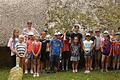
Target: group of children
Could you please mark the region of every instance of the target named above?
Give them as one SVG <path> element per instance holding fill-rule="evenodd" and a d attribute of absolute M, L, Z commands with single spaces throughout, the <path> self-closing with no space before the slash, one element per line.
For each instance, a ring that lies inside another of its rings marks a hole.
<path fill-rule="evenodd" d="M 108 72 L 108 68 L 111 63 L 112 65 L 113 70 L 118 69 L 119 69 L 120 65 L 120 31 L 115 32 L 115 36 L 111 35 L 110 34 L 108 31 L 104 31 L 103 35 L 101 37 L 100 30 L 90 31 L 86 32 L 83 36 L 80 32 L 79 34 L 79 27 L 78 25 L 74 25 L 74 32 L 65 31 L 63 34 L 59 32 L 54 34 L 50 36 L 46 30 L 41 33 L 41 36 L 37 35 L 32 31 L 27 32 L 27 36 L 23 34 L 21 35 L 19 35 L 19 31 L 18 30 L 14 30 L 13 33 L 13 37 L 11 38 L 10 39 L 8 43 L 8 47 L 10 47 L 12 60 L 14 66 L 19 66 L 23 68 L 25 74 L 26 74 L 30 71 L 31 75 L 32 73 L 35 78 L 35 76 L 39 76 L 39 73 L 43 71 L 43 70 L 55 72 L 61 70 L 66 70 L 66 71 L 71 68 L 72 68 L 72 72 L 75 73 L 79 72 L 78 71 L 78 67 L 79 63 L 85 63 L 85 73 L 90 73 L 91 70 L 96 69 L 101 69 L 102 73 L 104 71 Z M 81 55 L 84 56 L 84 61 L 81 62 Z M 109 62 L 111 61 L 112 63 Z M 16 61 L 16 65 L 15 63 Z"/>

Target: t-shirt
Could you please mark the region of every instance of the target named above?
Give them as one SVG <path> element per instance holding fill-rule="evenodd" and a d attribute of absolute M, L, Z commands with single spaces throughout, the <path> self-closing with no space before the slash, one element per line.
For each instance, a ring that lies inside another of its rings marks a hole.
<path fill-rule="evenodd" d="M 113 41 L 112 44 L 113 54 L 120 54 L 120 41 Z"/>
<path fill-rule="evenodd" d="M 32 52 L 32 42 L 34 41 L 30 40 L 27 40 L 26 44 L 27 46 L 27 50 L 28 54 L 30 52 Z"/>
<path fill-rule="evenodd" d="M 7 46 L 11 48 L 15 49 L 16 46 L 14 46 L 18 43 L 19 39 L 17 38 L 16 37 L 14 41 L 13 38 L 10 38 Z M 15 55 L 16 54 L 11 51 L 11 56 Z"/>
<path fill-rule="evenodd" d="M 19 43 L 19 41 L 16 45 L 16 49 L 19 54 L 24 54 L 26 50 L 26 44 L 24 43 Z"/>
<path fill-rule="evenodd" d="M 31 28 L 31 29 L 29 32 L 28 28 L 24 28 L 22 34 L 23 32 L 23 36 L 24 34 L 27 38 L 29 33 L 30 32 L 32 32 L 37 36 L 39 36 L 39 34 L 35 28 Z"/>
<path fill-rule="evenodd" d="M 84 41 L 83 42 L 85 52 L 86 51 L 90 51 L 92 47 L 93 41 L 92 40 L 88 41 L 86 40 Z"/>
<path fill-rule="evenodd" d="M 95 47 L 96 49 L 99 48 L 102 42 L 102 38 L 100 37 L 95 36 L 96 40 Z"/>
<path fill-rule="evenodd" d="M 41 42 L 39 42 L 33 41 L 32 44 L 34 53 L 37 54 L 37 52 L 38 52 L 40 48 Z"/>
<path fill-rule="evenodd" d="M 60 54 L 60 50 L 62 46 L 62 44 L 61 40 L 52 40 L 51 39 L 50 44 L 52 51 L 52 55 L 58 55 L 59 57 Z"/>
<path fill-rule="evenodd" d="M 69 47 L 69 43 L 70 39 L 68 38 L 67 37 L 65 41 L 63 36 L 62 38 L 62 45 L 63 45 L 62 49 L 63 53 L 65 51 L 70 51 Z"/>

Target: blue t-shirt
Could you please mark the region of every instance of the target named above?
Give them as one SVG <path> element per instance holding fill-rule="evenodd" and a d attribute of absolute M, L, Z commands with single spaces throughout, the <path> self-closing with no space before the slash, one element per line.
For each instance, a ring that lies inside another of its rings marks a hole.
<path fill-rule="evenodd" d="M 50 44 L 52 51 L 52 55 L 58 55 L 59 57 L 60 53 L 60 48 L 62 47 L 62 43 L 61 40 L 52 40 L 51 39 Z"/>

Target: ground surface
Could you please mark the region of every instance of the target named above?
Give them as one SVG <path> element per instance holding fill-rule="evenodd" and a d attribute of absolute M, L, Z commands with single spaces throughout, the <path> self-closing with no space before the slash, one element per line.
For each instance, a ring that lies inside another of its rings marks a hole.
<path fill-rule="evenodd" d="M 104 72 L 102 73 L 98 71 L 94 71 L 89 74 L 84 74 L 84 70 L 80 70 L 79 72 L 75 74 L 70 71 L 66 72 L 51 73 L 49 74 L 41 74 L 40 77 L 34 78 L 33 77 L 33 76 L 29 74 L 30 75 L 24 75 L 23 80 L 120 80 L 120 71 L 114 72 L 116 71 L 111 71 L 107 73 Z M 9 73 L 10 69 L 6 68 L 2 68 L 4 69 L 0 69 L 0 80 L 7 80 L 8 78 Z"/>

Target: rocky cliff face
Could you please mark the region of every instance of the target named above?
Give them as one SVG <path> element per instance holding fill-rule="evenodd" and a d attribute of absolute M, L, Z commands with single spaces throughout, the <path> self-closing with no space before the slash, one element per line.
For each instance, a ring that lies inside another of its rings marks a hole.
<path fill-rule="evenodd" d="M 109 4 L 113 3 L 115 4 L 119 2 L 119 0 L 0 0 L 0 45 L 6 45 L 7 42 L 12 33 L 13 29 L 17 28 L 21 30 L 26 26 L 26 22 L 29 20 L 32 20 L 33 22 L 33 24 L 38 31 L 40 31 L 43 26 L 44 28 L 44 23 L 45 25 L 48 19 L 49 21 L 49 16 L 47 12 L 54 7 L 66 7 L 70 9 L 71 11 L 77 9 L 83 13 L 89 12 L 93 12 L 93 15 L 96 20 L 97 21 L 98 21 L 96 15 L 94 15 L 94 11 L 96 10 L 95 8 L 96 6 L 100 6 L 111 5 Z"/>

